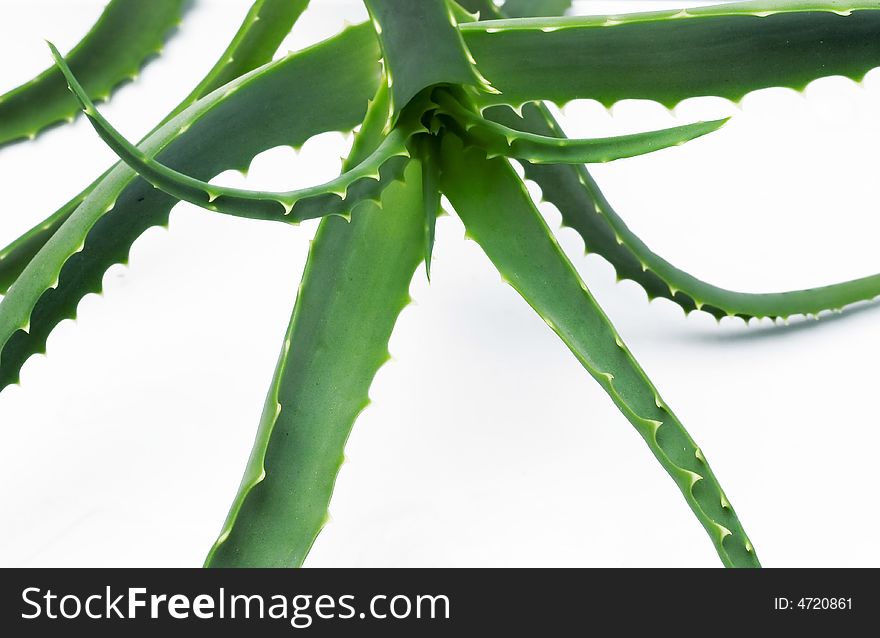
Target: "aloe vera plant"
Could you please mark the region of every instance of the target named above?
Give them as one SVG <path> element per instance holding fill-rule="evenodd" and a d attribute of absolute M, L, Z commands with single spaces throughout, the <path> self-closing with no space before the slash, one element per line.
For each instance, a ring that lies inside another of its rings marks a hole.
<path fill-rule="evenodd" d="M 320 218 L 244 477 L 206 566 L 301 566 L 323 525 L 346 442 L 378 370 L 389 357 L 387 345 L 398 316 L 409 301 L 409 283 L 422 261 L 430 269 L 442 196 L 501 275 L 549 326 L 613 401 L 672 479 L 727 567 L 759 567 L 757 552 L 704 454 L 654 386 L 563 251 L 510 162 L 517 159 L 587 246 L 649 294 L 716 317 L 783 318 L 839 309 L 880 295 L 880 274 L 817 288 L 768 294 L 734 292 L 699 280 L 650 250 L 612 209 L 585 165 L 645 154 L 713 133 L 726 123 L 719 120 L 613 137 L 567 138 L 546 104 L 590 98 L 607 105 L 635 97 L 671 106 L 693 95 L 739 99 L 756 88 L 802 88 L 815 78 L 836 74 L 858 79 L 880 63 L 880 2 L 765 1 L 627 15 L 552 17 L 568 9 L 569 2 L 510 0 L 499 8 L 489 0 L 364 0 L 371 19 L 312 47 L 269 61 L 308 2 L 258 0 L 217 64 L 187 98 L 138 144 L 130 143 L 92 103 L 134 71 L 176 20 L 182 2 L 151 3 L 149 26 L 125 43 L 113 38 L 139 19 L 146 3 L 113 0 L 98 24 L 67 58 L 50 45 L 56 68 L 0 99 L 0 143 L 27 137 L 80 109 L 121 161 L 45 221 L 0 252 L 0 387 L 16 383 L 25 360 L 45 350 L 47 337 L 87 293 L 98 291 L 106 268 L 126 260 L 131 244 L 151 226 L 166 225 L 171 206 L 184 200 L 216 213 L 289 224 Z M 277 192 L 225 187 L 209 181 L 225 169 L 245 169 L 259 152 L 280 145 L 299 146 L 322 132 L 358 130 L 340 176 L 323 184 Z"/>

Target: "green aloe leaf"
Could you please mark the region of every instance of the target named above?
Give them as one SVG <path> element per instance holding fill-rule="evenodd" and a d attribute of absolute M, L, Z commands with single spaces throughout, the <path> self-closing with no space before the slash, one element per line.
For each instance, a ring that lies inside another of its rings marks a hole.
<path fill-rule="evenodd" d="M 422 168 L 423 207 L 424 215 L 425 261 L 427 278 L 430 282 L 433 252 L 436 236 L 436 227 L 437 219 L 441 212 L 441 194 L 439 179 L 439 168 L 437 164 L 439 149 L 436 138 L 432 136 L 424 136 L 419 157 Z"/>
<path fill-rule="evenodd" d="M 367 103 L 375 93 L 381 77 L 378 48 L 369 25 L 350 28 L 328 41 L 255 70 L 193 105 L 148 138 L 141 148 L 172 168 L 205 180 L 227 169 L 245 169 L 253 157 L 264 150 L 283 144 L 299 146 L 314 135 L 333 130 L 350 130 L 362 121 Z M 44 351 L 47 337 L 58 322 L 75 316 L 78 302 L 87 294 L 101 290 L 101 278 L 109 266 L 127 261 L 129 247 L 148 227 L 167 224 L 169 211 L 177 201 L 138 178 L 126 165 L 120 165 L 103 179 L 28 265 L 0 303 L 0 388 L 17 381 L 20 368 L 30 355 Z M 339 87 L 345 87 L 351 99 L 338 100 Z"/>
<path fill-rule="evenodd" d="M 434 98 L 439 106 L 455 118 L 452 123 L 466 141 L 473 143 L 488 151 L 490 156 L 503 156 L 526 160 L 535 164 L 554 163 L 602 163 L 644 154 L 679 145 L 718 130 L 726 123 L 728 119 L 703 122 L 660 130 L 613 137 L 590 139 L 570 139 L 558 136 L 541 135 L 517 129 L 484 119 L 463 106 L 447 92 L 438 92 Z"/>
<path fill-rule="evenodd" d="M 446 0 L 364 0 L 371 17 L 382 49 L 387 80 L 391 93 L 390 118 L 394 118 L 413 97 L 424 89 L 438 84 L 471 85 L 494 91 L 478 72 L 457 28 L 458 22 L 453 6 Z"/>
<path fill-rule="evenodd" d="M 414 271 L 423 258 L 423 220 L 420 164 L 413 160 L 406 171 L 405 182 L 392 184 L 382 194 L 382 208 L 371 202 L 360 203 L 350 223 L 336 216 L 323 219 L 312 245 L 292 317 L 248 466 L 224 528 L 206 560 L 207 567 L 300 567 L 327 518 L 327 510 L 348 437 L 357 416 L 369 403 L 368 390 L 377 371 L 389 358 L 388 342 L 399 313 L 410 301 L 408 290 Z"/>
<path fill-rule="evenodd" d="M 111 0 L 95 25 L 67 56 L 71 65 L 81 79 L 88 95 L 94 99 L 106 99 L 116 86 L 137 75 L 145 61 L 160 51 L 168 34 L 180 21 L 185 0 Z M 32 138 L 49 125 L 72 120 L 79 110 L 77 103 L 70 96 L 61 73 L 55 68 L 50 68 L 31 80 L 0 97 L 0 145 L 26 138 Z"/>
<path fill-rule="evenodd" d="M 141 176 L 170 195 L 210 210 L 249 218 L 293 223 L 330 214 L 348 216 L 355 204 L 366 199 L 377 199 L 386 185 L 401 176 L 409 157 L 407 143 L 411 135 L 424 129 L 420 122 L 421 110 L 414 111 L 412 116 L 405 118 L 387 134 L 372 154 L 337 178 L 321 185 L 285 192 L 257 191 L 213 185 L 170 168 L 153 159 L 126 140 L 97 110 L 87 96 L 56 48 L 50 43 L 52 54 L 68 81 L 84 112 L 100 136 L 121 159 Z"/>
<path fill-rule="evenodd" d="M 202 97 L 231 80 L 270 61 L 279 45 L 308 4 L 308 0 L 257 0 L 249 11 L 232 42 L 199 84 L 177 107 L 162 120 L 160 126 Z M 0 250 L 0 294 L 4 294 L 26 266 L 48 240 L 77 208 L 91 191 L 108 175 L 109 170 L 49 217 L 4 248 Z M 65 94 L 69 92 L 62 78 L 62 84 Z"/>
<path fill-rule="evenodd" d="M 49 217 L 30 229 L 25 233 L 0 250 L 0 295 L 5 295 L 9 288 L 20 275 L 24 269 L 52 236 L 77 208 L 98 182 L 96 181 L 76 197 L 64 205 Z"/>
<path fill-rule="evenodd" d="M 837 310 L 856 302 L 870 300 L 880 295 L 880 276 L 876 275 L 813 289 L 762 294 L 744 293 L 724 289 L 703 281 L 677 268 L 650 250 L 646 244 L 628 228 L 607 201 L 587 168 L 582 166 L 540 165 L 524 161 L 525 176 L 541 186 L 544 199 L 552 203 L 560 210 L 564 225 L 575 229 L 585 241 L 585 250 L 601 255 L 613 265 L 619 279 L 629 279 L 642 286 L 650 299 L 665 297 L 680 305 L 686 313 L 700 308 L 719 319 L 725 316 L 785 318 L 799 314 L 808 315 L 831 309 Z M 506 107 L 490 108 L 483 115 L 499 123 L 545 136 L 564 138 L 564 133 L 546 106 L 536 103 L 524 105 L 519 114 Z M 468 9 L 481 10 L 485 16 L 504 17 L 488 0 L 475 0 Z M 837 6 L 838 10 L 845 14 L 845 7 Z"/>
<path fill-rule="evenodd" d="M 441 173 L 444 192 L 464 223 L 469 237 L 479 244 L 507 282 L 524 298 L 560 337 L 591 375 L 596 379 L 643 438 L 651 451 L 677 484 L 688 504 L 709 535 L 724 565 L 736 567 L 759 567 L 757 556 L 743 528 L 702 453 L 679 421 L 666 405 L 562 251 L 531 200 L 522 182 L 505 159 L 488 160 L 483 152 L 473 147 L 465 148 L 454 136 L 446 136 L 443 147 Z"/>
<path fill-rule="evenodd" d="M 382 195 L 381 203 L 362 202 L 351 224 L 338 217 L 324 218 L 313 241 L 290 323 L 246 471 L 221 534 L 207 557 L 206 567 L 267 565 L 300 566 L 325 522 L 336 477 L 344 457 L 344 446 L 355 420 L 369 402 L 368 391 L 376 372 L 389 357 L 387 346 L 396 318 L 409 300 L 408 287 L 414 271 L 422 257 L 419 239 L 422 218 L 418 160 L 408 165 L 404 184 L 392 184 Z M 360 163 L 382 144 L 390 97 L 387 85 L 383 83 L 371 103 L 344 169 Z"/>
<path fill-rule="evenodd" d="M 772 293 L 747 293 L 728 290 L 703 281 L 677 268 L 655 253 L 635 234 L 631 231 L 610 205 L 585 166 L 541 165 L 524 162 L 525 175 L 541 187 L 544 199 L 554 204 L 561 212 L 563 224 L 576 230 L 584 240 L 586 251 L 601 255 L 611 263 L 620 279 L 630 279 L 643 287 L 650 298 L 663 297 L 672 300 L 688 312 L 699 309 L 707 312 L 720 319 L 725 316 L 784 318 L 796 315 L 817 315 L 824 310 L 838 310 L 857 302 L 870 300 L 880 295 L 880 274 L 830 285 L 801 290 Z M 506 107 L 488 109 L 487 116 L 495 120 L 550 136 L 563 137 L 564 133 L 546 108 L 531 103 L 522 109 L 522 118 Z"/>
<path fill-rule="evenodd" d="M 235 36 L 213 67 L 177 108 L 170 117 L 202 97 L 248 72 L 272 60 L 280 44 L 309 4 L 309 0 L 256 0 L 248 12 Z M 71 67 L 74 73 L 78 75 L 75 67 Z"/>
<path fill-rule="evenodd" d="M 671 107 L 687 97 L 718 96 L 737 101 L 750 91 L 768 87 L 786 87 L 801 90 L 816 77 L 840 75 L 859 80 L 880 61 L 880 1 L 858 2 L 761 1 L 681 10 L 628 15 L 497 20 L 463 23 L 459 27 L 479 69 L 501 93 L 481 95 L 485 103 L 502 103 L 517 106 L 531 101 L 548 100 L 559 103 L 586 97 L 608 105 L 624 99 L 650 99 Z"/>

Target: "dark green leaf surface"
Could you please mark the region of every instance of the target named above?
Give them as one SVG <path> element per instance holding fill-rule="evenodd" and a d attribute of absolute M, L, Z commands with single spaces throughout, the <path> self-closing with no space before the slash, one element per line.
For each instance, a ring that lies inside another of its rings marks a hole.
<path fill-rule="evenodd" d="M 441 212 L 441 195 L 437 162 L 438 160 L 439 146 L 436 138 L 426 136 L 423 141 L 421 154 L 423 199 L 426 276 L 430 281 L 432 258 L 436 235 L 436 227 L 437 219 Z"/>
<path fill-rule="evenodd" d="M 858 80 L 880 63 L 880 15 L 880 2 L 762 2 L 618 16 L 543 18 L 462 23 L 459 27 L 480 71 L 490 80 L 501 95 L 483 95 L 484 101 L 517 105 L 540 99 L 563 103 L 578 98 L 592 98 L 608 106 L 622 99 L 650 99 L 671 107 L 687 97 L 712 95 L 737 100 L 750 91 L 775 86 L 802 89 L 816 77 L 841 75 Z"/>
<path fill-rule="evenodd" d="M 382 48 L 387 82 L 392 94 L 391 111 L 392 118 L 417 94 L 428 87 L 440 84 L 473 85 L 488 88 L 486 81 L 475 69 L 457 28 L 457 20 L 450 4 L 445 0 L 365 0 Z"/>

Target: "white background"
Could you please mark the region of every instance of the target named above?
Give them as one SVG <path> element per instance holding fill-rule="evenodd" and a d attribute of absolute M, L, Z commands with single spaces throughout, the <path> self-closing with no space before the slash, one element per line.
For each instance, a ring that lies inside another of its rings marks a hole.
<path fill-rule="evenodd" d="M 712 546 L 675 488 L 636 433 L 543 322 L 505 285 L 453 215 L 440 220 L 433 280 L 429 287 L 420 268 L 411 287 L 416 302 L 402 314 L 390 347 L 395 359 L 380 371 L 371 392 L 373 405 L 357 420 L 331 506 L 332 518 L 306 563 L 311 566 L 590 566 L 719 565 Z M 22 370 L 22 384 L 0 394 L 0 564 L 10 566 L 198 566 L 221 526 L 245 464 L 315 224 L 294 228 L 229 218 L 180 204 L 172 213 L 170 231 L 152 229 L 134 244 L 130 267 L 114 266 L 104 278 L 105 295 L 84 298 L 77 322 L 66 321 L 51 335 L 47 357 L 33 357 Z M 583 244 L 573 231 L 563 230 L 560 241 L 670 404 L 702 447 L 767 566 L 880 566 L 877 544 L 880 423 L 877 406 L 880 308 L 869 303 L 847 313 L 783 325 L 690 315 L 664 300 L 651 303 L 631 281 L 616 285 L 611 267 L 598 256 L 583 257 Z M 880 193 L 876 157 L 880 141 L 880 76 L 874 71 L 861 86 L 839 77 L 817 81 L 802 95 L 781 88 L 753 93 L 740 106 L 718 99 L 688 100 L 671 113 L 655 103 L 623 102 L 611 112 L 588 100 L 567 106 L 565 124 L 572 135 L 593 136 L 642 130 L 734 114 L 725 130 L 685 146 L 598 167 L 594 171 L 614 207 L 652 247 L 672 262 L 718 285 L 749 291 L 772 291 L 823 284 L 880 271 Z M 0 152 L 0 242 L 5 244 L 65 202 L 115 159 L 82 119 Z M 102 110 L 131 139 L 139 138 L 196 83 L 225 47 L 250 4 L 248 0 L 198 0 L 164 52 Z M 100 14 L 100 0 L 0 0 L 0 94 L 49 64 L 44 38 L 69 50 Z M 331 133 L 308 142 L 299 157 L 285 147 L 259 155 L 247 180 L 224 174 L 223 182 L 283 189 L 332 177 L 350 140 Z M 304 15 L 283 50 L 314 42 L 365 16 L 357 0 L 320 0 Z M 684 2 L 578 2 L 579 12 L 684 5 Z M 555 228 L 559 213 L 543 207 Z"/>

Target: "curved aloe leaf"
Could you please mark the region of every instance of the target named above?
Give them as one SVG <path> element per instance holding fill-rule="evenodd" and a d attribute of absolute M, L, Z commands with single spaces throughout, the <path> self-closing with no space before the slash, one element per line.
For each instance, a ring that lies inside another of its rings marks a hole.
<path fill-rule="evenodd" d="M 324 218 L 312 245 L 295 306 L 248 466 L 237 496 L 219 538 L 206 559 L 207 567 L 299 567 L 327 519 L 327 511 L 346 442 L 358 414 L 369 404 L 368 390 L 377 371 L 389 358 L 387 346 L 396 319 L 410 299 L 408 290 L 414 271 L 423 258 L 420 168 L 414 160 L 407 169 L 405 183 L 391 184 L 382 195 L 382 209 L 369 202 L 360 204 L 350 223 L 336 217 Z"/>
<path fill-rule="evenodd" d="M 280 44 L 300 16 L 308 6 L 310 0 L 256 0 L 250 9 L 235 36 L 213 67 L 177 108 L 170 117 L 198 99 L 250 71 L 272 60 Z M 75 75 L 77 68 L 71 67 Z"/>
<path fill-rule="evenodd" d="M 376 42 L 369 25 L 350 28 L 330 40 L 251 72 L 228 86 L 199 101 L 148 138 L 141 148 L 149 152 L 161 151 L 156 158 L 174 169 L 205 179 L 229 169 L 245 169 L 256 153 L 283 144 L 298 146 L 314 135 L 333 130 L 349 130 L 362 121 L 368 100 L 375 94 L 381 75 Z M 74 316 L 81 297 L 100 290 L 102 275 L 111 264 L 125 262 L 131 243 L 149 227 L 167 224 L 169 210 L 177 201 L 136 177 L 126 165 L 120 165 L 104 178 L 26 267 L 21 277 L 10 287 L 0 306 L 0 388 L 17 381 L 20 367 L 30 355 L 44 351 L 47 336 L 58 322 Z M 338 101 L 339 87 L 344 86 L 351 99 Z"/>
<path fill-rule="evenodd" d="M 473 85 L 489 91 L 494 90 L 477 70 L 457 28 L 458 22 L 452 7 L 447 0 L 364 0 L 371 17 L 382 49 L 387 81 L 391 91 L 390 118 L 394 118 L 416 94 L 431 86 L 440 84 Z"/>
<path fill-rule="evenodd" d="M 397 316 L 409 300 L 408 285 L 421 258 L 419 239 L 422 214 L 419 209 L 419 177 L 418 160 L 409 164 L 405 184 L 394 184 L 383 193 L 381 211 L 376 204 L 363 203 L 351 224 L 337 218 L 324 218 L 313 241 L 298 296 L 245 475 L 221 533 L 205 562 L 208 567 L 264 565 L 300 566 L 326 520 L 334 483 L 344 456 L 344 446 L 358 413 L 369 403 L 368 389 L 376 372 L 388 358 L 387 343 Z M 387 84 L 383 83 L 372 101 L 344 169 L 360 163 L 382 144 L 390 99 Z"/>
<path fill-rule="evenodd" d="M 393 128 L 374 151 L 360 163 L 330 182 L 307 188 L 283 192 L 257 191 L 213 185 L 169 168 L 151 158 L 126 140 L 98 111 L 86 95 L 55 47 L 49 43 L 53 56 L 67 79 L 84 112 L 100 136 L 121 159 L 140 175 L 165 192 L 181 200 L 193 203 L 207 209 L 255 219 L 282 221 L 293 223 L 330 214 L 348 216 L 353 206 L 364 199 L 377 198 L 383 187 L 401 175 L 409 155 L 407 143 L 411 135 L 423 129 L 419 119 L 422 111 L 414 111 L 414 115 Z"/>
<path fill-rule="evenodd" d="M 582 166 L 540 165 L 524 162 L 525 174 L 542 188 L 543 198 L 556 206 L 561 212 L 563 224 L 576 230 L 584 240 L 586 251 L 601 255 L 614 266 L 619 279 L 630 279 L 642 286 L 650 298 L 663 297 L 672 300 L 688 312 L 701 309 L 720 319 L 725 316 L 784 318 L 796 315 L 816 315 L 825 310 L 838 310 L 857 302 L 870 300 L 880 295 L 880 274 L 831 285 L 802 290 L 773 293 L 746 293 L 727 290 L 700 280 L 677 268 L 655 253 L 636 235 L 632 232 L 609 204 L 587 169 Z M 496 120 L 550 136 L 563 137 L 563 132 L 545 107 L 531 104 L 522 108 L 522 119 L 507 107 L 490 109 L 486 115 Z"/>
<path fill-rule="evenodd" d="M 460 141 L 448 135 L 444 141 L 441 178 L 444 192 L 463 221 L 469 236 L 479 244 L 505 279 L 536 311 L 560 337 L 591 375 L 596 379 L 643 438 L 652 452 L 677 484 L 689 505 L 709 535 L 724 565 L 738 567 L 759 567 L 757 556 L 736 515 L 700 450 L 658 393 L 625 345 L 560 248 L 532 202 L 524 186 L 505 159 L 487 160 L 484 153 L 473 147 L 464 149 Z"/>
<path fill-rule="evenodd" d="M 82 80 L 88 95 L 94 99 L 106 99 L 116 86 L 136 75 L 146 60 L 160 51 L 169 31 L 179 23 L 185 0 L 111 0 L 97 22 L 68 56 L 71 66 Z M 25 138 L 32 138 L 48 126 L 64 121 L 72 121 L 79 108 L 68 92 L 62 75 L 55 67 L 45 71 L 35 78 L 0 97 L 0 145 Z"/>
<path fill-rule="evenodd" d="M 880 61 L 880 1 L 858 2 L 775 2 L 766 0 L 673 11 L 594 17 L 533 18 L 462 23 L 459 29 L 480 70 L 501 94 L 482 94 L 484 102 L 518 106 L 530 101 L 545 100 L 562 103 L 579 98 L 591 98 L 608 106 L 622 99 L 650 99 L 671 107 L 687 97 L 712 95 L 737 101 L 750 91 L 768 87 L 787 87 L 800 90 L 817 77 L 840 75 L 859 80 Z"/>
<path fill-rule="evenodd" d="M 206 559 L 206 567 L 263 565 L 300 566 L 326 520 L 334 483 L 344 456 L 344 445 L 358 414 L 369 402 L 367 391 L 376 372 L 388 358 L 387 343 L 396 318 L 409 299 L 408 286 L 420 258 L 416 238 L 418 182 L 417 162 L 412 162 L 406 183 L 393 185 L 383 193 L 382 208 L 371 202 L 360 203 L 357 218 L 350 224 L 338 218 L 323 219 L 310 250 L 294 310 L 243 480 L 219 537 Z M 384 82 L 371 102 L 344 169 L 357 164 L 370 155 L 382 142 L 391 97 Z"/>
<path fill-rule="evenodd" d="M 309 0 L 257 0 L 249 11 L 231 44 L 194 91 L 163 119 L 160 126 L 202 97 L 225 83 L 270 61 L 278 46 L 307 5 Z M 109 172 L 108 171 L 49 217 L 0 251 L 0 294 L 4 294 L 26 266 L 48 240 Z M 62 82 L 65 93 L 69 92 Z"/>
<path fill-rule="evenodd" d="M 720 129 L 729 118 L 628 135 L 591 139 L 572 139 L 556 136 L 539 135 L 486 120 L 463 106 L 446 92 L 438 92 L 435 96 L 438 105 L 454 117 L 459 126 L 460 133 L 465 139 L 488 151 L 490 156 L 503 156 L 526 160 L 535 164 L 552 163 L 602 163 L 644 154 L 682 144 Z"/>

